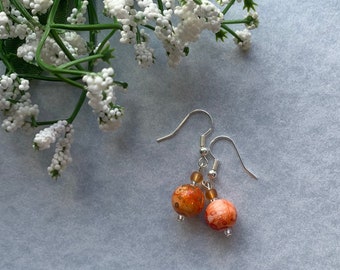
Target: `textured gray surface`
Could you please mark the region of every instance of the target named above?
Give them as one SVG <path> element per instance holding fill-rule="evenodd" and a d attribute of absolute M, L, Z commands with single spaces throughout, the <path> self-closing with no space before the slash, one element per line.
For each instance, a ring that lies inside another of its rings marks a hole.
<path fill-rule="evenodd" d="M 119 79 L 129 81 L 129 92 L 117 95 L 121 104 L 127 107 L 124 125 L 116 133 L 103 133 L 98 130 L 95 118 L 90 109 L 85 106 L 75 124 L 76 132 L 72 152 L 74 161 L 56 183 L 47 176 L 46 168 L 49 164 L 52 152 L 34 152 L 31 148 L 32 135 L 0 133 L 1 160 L 0 207 L 0 269 L 340 269 L 339 185 L 340 167 L 340 27 L 338 23 L 340 2 L 336 1 L 258 1 L 261 25 L 253 34 L 253 49 L 246 54 L 240 52 L 231 42 L 217 44 L 208 33 L 191 48 L 191 53 L 175 71 L 166 67 L 166 60 L 160 48 L 156 50 L 157 63 L 148 70 L 140 70 L 135 66 L 133 52 L 129 47 L 118 51 L 113 63 Z M 202 115 L 195 115 L 174 139 L 157 145 L 156 138 L 171 131 L 188 112 L 196 108 L 207 109 L 214 117 L 216 125 L 215 135 L 226 134 L 234 138 L 246 165 L 260 177 L 258 181 L 252 180 L 242 169 L 232 148 L 222 142 L 216 145 L 216 154 L 222 161 L 220 176 L 216 184 L 220 195 L 234 202 L 239 212 L 239 218 L 232 239 L 226 239 L 206 226 L 201 216 L 178 224 L 170 203 L 171 193 L 176 186 L 188 182 L 191 171 L 196 168 L 198 135 L 206 127 L 207 119 Z M 49 99 L 51 107 L 62 104 L 62 100 Z M 37 85 L 41 92 L 49 90 Z"/>

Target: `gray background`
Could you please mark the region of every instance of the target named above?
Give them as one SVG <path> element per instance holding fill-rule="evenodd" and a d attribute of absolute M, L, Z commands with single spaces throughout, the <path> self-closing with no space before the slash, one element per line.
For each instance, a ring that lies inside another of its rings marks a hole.
<path fill-rule="evenodd" d="M 116 58 L 112 63 L 117 73 L 117 79 L 130 82 L 127 93 L 117 93 L 119 103 L 127 107 L 123 125 L 116 133 L 103 133 L 98 129 L 95 117 L 88 106 L 84 106 L 75 123 L 75 140 L 71 149 L 74 161 L 57 181 L 51 180 L 46 171 L 53 153 L 53 149 L 38 153 L 31 148 L 33 134 L 10 134 L 0 131 L 1 169 L 0 196 L 0 269 L 340 269 L 339 185 L 340 167 L 340 76 L 339 1 L 258 1 L 261 26 L 253 32 L 253 48 L 247 53 L 243 53 L 230 41 L 216 44 L 213 35 L 206 33 L 191 48 L 190 54 L 177 69 L 168 69 L 162 48 L 156 47 L 156 64 L 146 71 L 136 67 L 132 48 L 117 45 Z M 232 147 L 226 143 L 219 142 L 214 149 L 222 163 L 216 185 L 219 195 L 232 201 L 238 209 L 239 216 L 232 238 L 226 239 L 223 234 L 209 229 L 201 216 L 178 223 L 170 203 L 171 194 L 179 184 L 188 183 L 191 172 L 197 168 L 199 134 L 205 130 L 208 122 L 204 115 L 194 115 L 177 136 L 171 140 L 158 144 L 155 139 L 170 132 L 188 112 L 196 108 L 206 109 L 213 115 L 216 124 L 215 135 L 226 134 L 234 139 L 246 165 L 260 177 L 258 181 L 252 180 L 243 170 Z M 41 109 L 46 118 L 68 115 L 78 94 L 77 90 L 58 85 L 54 90 L 36 82 L 32 85 L 35 101 L 43 103 Z M 69 101 L 70 109 L 62 112 L 57 109 Z"/>

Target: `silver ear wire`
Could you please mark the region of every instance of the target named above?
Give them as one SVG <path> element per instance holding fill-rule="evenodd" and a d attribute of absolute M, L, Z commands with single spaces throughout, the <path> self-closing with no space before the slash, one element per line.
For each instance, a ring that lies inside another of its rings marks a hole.
<path fill-rule="evenodd" d="M 211 140 L 209 147 L 210 149 L 210 154 L 213 159 L 214 159 L 214 163 L 213 168 L 209 171 L 208 175 L 211 180 L 215 178 L 217 173 L 218 163 L 218 159 L 216 159 L 212 152 L 212 148 L 215 143 L 220 140 L 226 140 L 232 144 L 238 156 L 242 166 L 247 173 L 252 177 L 255 179 L 258 179 L 257 176 L 246 168 L 243 162 L 236 146 L 234 142 L 230 137 L 223 135 L 222 136 L 218 136 Z"/>
<path fill-rule="evenodd" d="M 157 139 L 157 142 L 161 142 L 165 140 L 169 139 L 176 135 L 176 134 L 182 127 L 185 124 L 189 117 L 190 117 L 194 114 L 199 113 L 203 113 L 207 115 L 209 119 L 210 123 L 210 127 L 207 131 L 200 135 L 200 153 L 201 157 L 198 162 L 199 168 L 201 169 L 206 167 L 208 163 L 208 161 L 206 157 L 209 153 L 209 148 L 206 147 L 206 137 L 212 132 L 213 128 L 213 120 L 210 114 L 206 111 L 202 109 L 195 109 L 187 114 L 177 127 L 169 134 L 164 136 Z"/>
<path fill-rule="evenodd" d="M 211 127 L 204 133 L 201 136 L 200 141 L 200 145 L 201 147 L 205 146 L 206 142 L 206 137 L 212 132 L 213 128 L 213 120 L 211 116 L 207 111 L 200 109 L 195 109 L 186 115 L 185 117 L 178 126 L 177 126 L 175 130 L 169 134 L 157 139 L 157 142 L 160 142 L 171 138 L 176 135 L 176 134 L 182 127 L 188 119 L 191 116 L 196 113 L 202 113 L 206 114 L 209 118 Z"/>

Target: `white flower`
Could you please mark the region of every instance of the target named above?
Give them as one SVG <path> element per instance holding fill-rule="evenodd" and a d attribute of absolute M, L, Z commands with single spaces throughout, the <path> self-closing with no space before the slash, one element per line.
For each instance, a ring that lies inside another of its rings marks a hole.
<path fill-rule="evenodd" d="M 247 16 L 246 17 L 246 18 L 250 18 L 252 19 L 250 23 L 248 24 L 246 24 L 247 29 L 251 30 L 257 28 L 259 24 L 258 13 L 256 12 L 249 12 Z"/>
<path fill-rule="evenodd" d="M 42 130 L 38 133 L 36 135 L 33 141 L 33 146 L 35 149 L 42 150 L 50 148 L 51 144 L 56 142 L 56 139 L 62 135 L 65 131 L 66 127 L 68 124 L 66 120 L 61 120 L 56 123 Z"/>
<path fill-rule="evenodd" d="M 98 121 L 100 129 L 107 131 L 116 129 L 120 126 L 120 122 L 123 112 L 121 107 L 115 104 L 116 99 L 114 91 L 121 88 L 113 80 L 114 70 L 110 67 L 111 68 L 104 68 L 101 72 L 97 73 L 90 73 L 84 76 L 83 81 L 85 82 L 87 91 L 88 103 L 92 108 L 94 113 L 98 114 Z"/>
<path fill-rule="evenodd" d="M 242 30 L 244 31 L 235 31 L 235 32 L 237 35 L 242 41 L 241 41 L 236 38 L 234 38 L 234 42 L 243 50 L 248 50 L 251 46 L 251 34 L 249 30 L 247 29 Z"/>

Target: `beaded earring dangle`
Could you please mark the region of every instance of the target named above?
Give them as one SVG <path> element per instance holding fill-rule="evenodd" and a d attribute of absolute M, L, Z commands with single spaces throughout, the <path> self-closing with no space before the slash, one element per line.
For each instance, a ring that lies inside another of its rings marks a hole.
<path fill-rule="evenodd" d="M 177 221 L 183 221 L 187 217 L 192 217 L 198 215 L 204 209 L 205 198 L 200 186 L 203 180 L 203 170 L 207 167 L 208 163 L 207 154 L 208 156 L 209 151 L 206 145 L 206 137 L 212 132 L 213 128 L 213 120 L 211 116 L 207 111 L 200 109 L 196 109 L 187 114 L 186 116 L 173 132 L 163 137 L 157 139 L 157 143 L 173 137 L 181 128 L 185 123 L 193 114 L 200 113 L 206 114 L 209 118 L 210 124 L 211 127 L 204 133 L 200 137 L 200 157 L 198 161 L 198 170 L 193 172 L 190 177 L 191 183 L 189 184 L 184 184 L 178 187 L 174 192 L 172 196 L 172 205 L 174 209 L 178 214 Z"/>
<path fill-rule="evenodd" d="M 246 168 L 242 160 L 235 144 L 233 140 L 227 136 L 219 136 L 214 138 L 211 142 L 209 146 L 210 151 L 210 155 L 213 159 L 213 164 L 211 168 L 208 173 L 208 180 L 201 183 L 206 189 L 205 195 L 206 199 L 210 202 L 206 209 L 205 214 L 205 218 L 207 223 L 212 229 L 220 231 L 223 230 L 226 237 L 231 236 L 232 232 L 231 227 L 236 223 L 237 217 L 237 211 L 234 205 L 229 201 L 224 199 L 218 198 L 217 192 L 214 186 L 214 181 L 217 177 L 217 172 L 219 165 L 219 160 L 214 156 L 212 152 L 212 148 L 215 143 L 220 140 L 226 140 L 232 144 L 235 150 L 244 169 L 249 175 L 255 179 L 258 179 L 255 175 Z"/>

